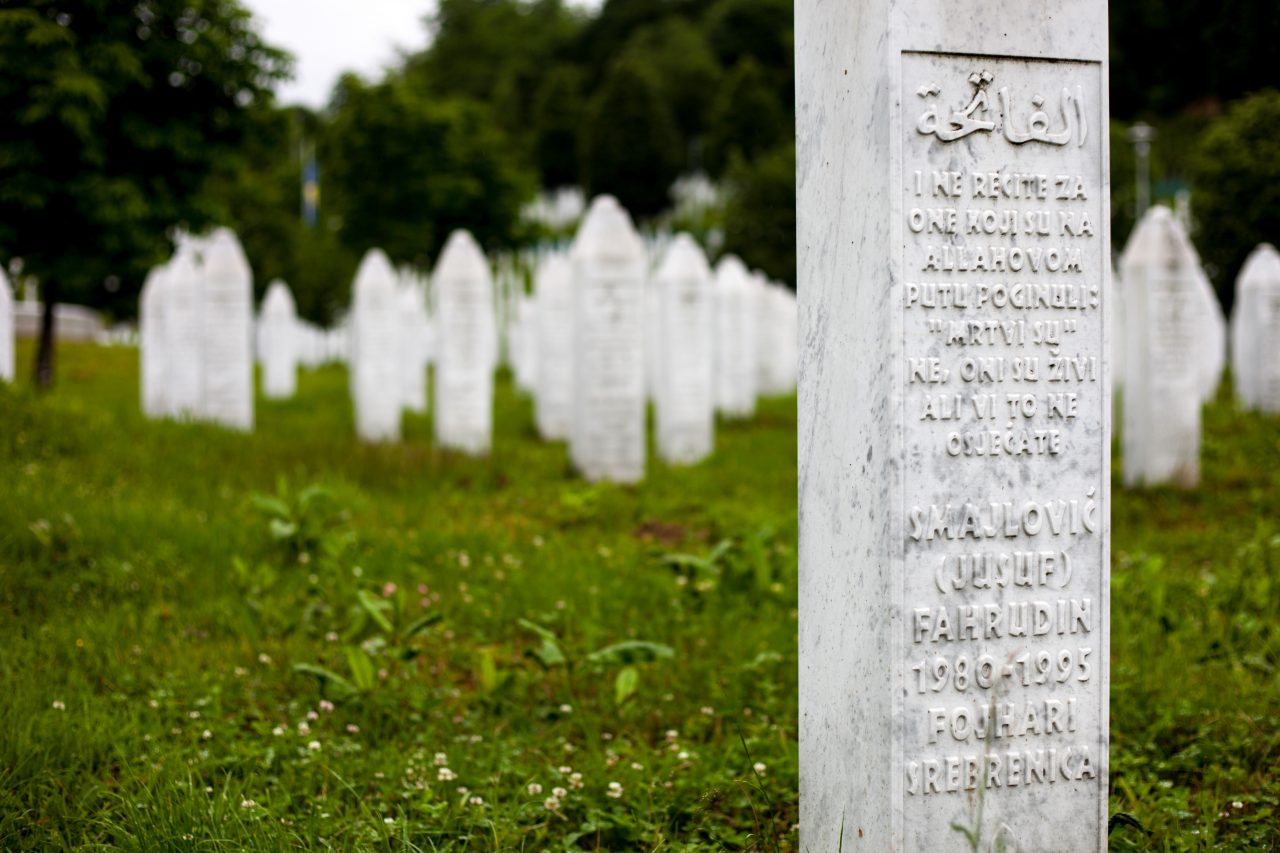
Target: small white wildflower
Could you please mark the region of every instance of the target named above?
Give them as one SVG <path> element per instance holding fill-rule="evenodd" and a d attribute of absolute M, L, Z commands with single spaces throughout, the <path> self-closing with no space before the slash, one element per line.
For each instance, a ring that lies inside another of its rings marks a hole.
<path fill-rule="evenodd" d="M 1244 807 L 1244 803 L 1238 800 L 1234 800 L 1231 804 L 1234 809 L 1241 809 Z"/>
<path fill-rule="evenodd" d="M 634 762 L 629 766 L 636 771 L 640 771 L 644 769 L 644 766 L 640 763 Z"/>
<path fill-rule="evenodd" d="M 558 768 L 558 772 L 564 775 L 567 775 L 573 772 L 572 768 L 569 766 L 562 766 Z"/>
<path fill-rule="evenodd" d="M 64 702 L 61 700 L 54 700 L 52 703 L 52 709 L 60 711 L 65 711 L 66 707 Z"/>
<path fill-rule="evenodd" d="M 562 800 L 567 796 L 567 790 L 562 787 L 555 787 L 552 791 L 553 796 L 557 799 Z"/>
<path fill-rule="evenodd" d="M 441 767 L 438 771 L 437 777 L 438 781 L 445 782 L 452 781 L 457 778 L 455 773 L 447 767 Z"/>
<path fill-rule="evenodd" d="M 665 734 L 666 739 L 668 743 L 675 743 L 679 737 L 679 733 L 675 730 L 668 730 Z"/>
<path fill-rule="evenodd" d="M 560 800 L 555 797 L 549 797 L 544 802 L 544 807 L 549 811 L 557 811 L 560 806 Z"/>
<path fill-rule="evenodd" d="M 313 740 L 307 744 L 307 749 L 311 751 L 318 751 L 321 749 L 321 745 L 319 741 Z"/>
<path fill-rule="evenodd" d="M 189 718 L 193 720 L 199 719 L 201 715 L 198 710 L 193 710 L 188 713 Z"/>
<path fill-rule="evenodd" d="M 571 743 L 567 742 L 563 744 L 563 748 L 566 753 L 569 754 L 573 753 L 577 748 Z"/>
<path fill-rule="evenodd" d="M 715 712 L 713 707 L 708 706 L 704 706 L 700 709 L 703 716 L 714 716 Z"/>
<path fill-rule="evenodd" d="M 434 764 L 437 766 L 445 766 L 448 762 L 447 755 L 441 751 L 434 754 Z"/>
<path fill-rule="evenodd" d="M 766 771 L 767 767 L 763 762 L 756 762 L 753 766 L 754 772 L 759 775 L 763 775 Z"/>
<path fill-rule="evenodd" d="M 243 799 L 240 804 L 241 809 L 251 809 L 257 806 L 255 801 L 251 799 Z"/>
<path fill-rule="evenodd" d="M 617 799 L 622 797 L 623 793 L 623 788 L 621 784 L 615 781 L 608 783 L 608 789 L 606 793 L 609 797 Z"/>
<path fill-rule="evenodd" d="M 384 824 L 388 825 L 392 825 L 395 823 L 395 819 L 391 817 L 385 817 L 384 820 Z"/>
<path fill-rule="evenodd" d="M 459 786 L 456 790 L 459 795 L 465 796 L 469 793 L 470 789 L 465 786 Z"/>
<path fill-rule="evenodd" d="M 540 795 L 544 788 L 538 783 L 534 782 L 529 784 L 527 789 L 530 796 L 535 796 Z"/>
<path fill-rule="evenodd" d="M 572 706 L 566 703 L 559 705 L 559 711 L 564 714 L 568 714 L 572 712 Z"/>
<path fill-rule="evenodd" d="M 213 736 L 210 730 L 207 729 L 202 732 L 202 739 L 207 740 L 211 739 Z"/>
<path fill-rule="evenodd" d="M 680 751 L 677 756 L 678 759 L 683 761 L 689 759 L 690 755 L 687 751 Z"/>
<path fill-rule="evenodd" d="M 354 734 L 359 732 L 359 727 L 355 724 L 347 724 L 345 728 L 348 733 Z"/>
<path fill-rule="evenodd" d="M 264 665 L 269 665 L 272 661 L 271 657 L 265 653 L 260 653 L 258 656 L 258 662 Z"/>
<path fill-rule="evenodd" d="M 479 796 L 472 796 L 469 801 L 472 806 L 482 806 L 484 803 L 483 799 Z"/>
<path fill-rule="evenodd" d="M 304 737 L 309 735 L 311 730 L 309 724 L 305 721 L 299 723 L 297 727 L 298 734 Z"/>
<path fill-rule="evenodd" d="M 340 636 L 335 632 L 331 631 L 326 633 L 325 637 L 326 641 L 331 642 L 337 642 Z"/>
<path fill-rule="evenodd" d="M 155 699 L 151 699 L 148 704 L 150 708 L 155 709 L 159 708 L 159 702 Z"/>
<path fill-rule="evenodd" d="M 240 678 L 244 677 L 247 673 L 246 669 L 240 666 L 235 666 L 233 672 L 236 678 Z"/>
<path fill-rule="evenodd" d="M 276 736 L 280 736 L 284 734 L 285 730 L 284 727 L 277 725 L 272 730 L 272 734 Z"/>
<path fill-rule="evenodd" d="M 306 719 L 309 721 L 315 721 L 319 719 L 319 714 L 314 710 L 309 710 L 306 715 Z"/>
<path fill-rule="evenodd" d="M 576 790 L 583 788 L 582 773 L 576 772 L 570 775 L 570 787 Z"/>

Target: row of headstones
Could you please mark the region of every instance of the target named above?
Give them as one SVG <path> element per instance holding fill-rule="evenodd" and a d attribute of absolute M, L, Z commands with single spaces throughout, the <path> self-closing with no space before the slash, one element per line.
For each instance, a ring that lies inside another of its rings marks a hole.
<path fill-rule="evenodd" d="M 1217 298 L 1184 227 L 1166 207 L 1152 207 L 1135 228 L 1121 256 L 1116 291 L 1112 352 L 1114 387 L 1124 393 L 1122 440 L 1124 477 L 1127 485 L 1177 484 L 1188 488 L 1198 483 L 1202 406 L 1216 394 L 1227 361 L 1228 327 Z M 1268 243 L 1256 247 L 1239 274 L 1230 329 L 1230 350 L 1236 392 L 1244 407 L 1280 414 L 1280 254 Z"/>
<path fill-rule="evenodd" d="M 450 237 L 431 277 L 434 317 L 425 313 L 426 291 L 417 281 L 400 282 L 382 252 L 370 251 L 357 272 L 351 315 L 351 380 L 359 436 L 370 441 L 396 440 L 411 391 L 415 399 L 429 361 L 435 360 L 435 435 L 440 446 L 473 454 L 487 454 L 492 444 L 493 373 L 504 350 L 521 388 L 533 396 L 539 432 L 547 440 L 568 440 L 573 464 L 588 478 L 632 482 L 644 477 L 646 406 L 649 398 L 656 404 L 658 453 L 668 462 L 689 465 L 712 451 L 715 413 L 744 418 L 754 413 L 757 394 L 787 393 L 794 387 L 797 357 L 795 300 L 789 291 L 750 273 L 736 257 L 723 259 L 713 274 L 697 242 L 682 234 L 662 247 L 655 266 L 628 215 L 611 196 L 594 201 L 569 251 L 547 253 L 535 263 L 533 295 L 526 295 L 517 267 L 501 264 L 495 281 L 485 256 L 470 235 L 460 230 Z"/>

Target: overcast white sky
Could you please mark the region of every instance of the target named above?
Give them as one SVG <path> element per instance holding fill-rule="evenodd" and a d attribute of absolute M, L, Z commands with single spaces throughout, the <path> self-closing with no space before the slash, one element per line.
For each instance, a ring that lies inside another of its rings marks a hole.
<path fill-rule="evenodd" d="M 295 79 L 281 86 L 278 98 L 283 105 L 301 103 L 316 109 L 325 104 L 336 80 L 344 71 L 352 70 L 366 77 L 377 77 L 382 69 L 395 61 L 398 50 L 416 50 L 425 46 L 428 37 L 422 20 L 435 10 L 435 0 L 245 0 L 245 4 L 254 14 L 267 41 L 290 51 L 295 56 Z M 596 9 L 602 0 L 570 0 L 572 5 Z"/>
<path fill-rule="evenodd" d="M 281 86 L 278 97 L 283 104 L 301 103 L 314 108 L 326 104 L 332 86 L 343 71 L 353 70 L 365 76 L 376 76 L 380 70 L 395 61 L 397 48 L 412 50 L 424 47 L 427 39 L 422 19 L 436 8 L 433 0 L 246 0 L 246 6 L 252 10 L 267 41 L 292 52 L 295 57 L 295 79 Z"/>

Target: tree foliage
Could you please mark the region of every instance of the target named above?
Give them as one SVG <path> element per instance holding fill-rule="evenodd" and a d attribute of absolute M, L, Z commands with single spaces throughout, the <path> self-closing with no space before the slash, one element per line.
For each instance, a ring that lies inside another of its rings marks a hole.
<path fill-rule="evenodd" d="M 1232 302 L 1234 282 L 1246 256 L 1258 243 L 1280 240 L 1280 91 L 1270 88 L 1235 103 L 1225 115 L 1207 128 L 1197 149 L 1192 168 L 1197 245 L 1208 272 L 1228 310 Z"/>
<path fill-rule="evenodd" d="M 509 242 L 516 229 L 521 203 L 532 191 L 532 180 L 521 167 L 509 139 L 500 131 L 484 104 L 463 98 L 441 98 L 419 90 L 397 77 L 371 86 L 350 75 L 344 79 L 335 98 L 337 108 L 322 138 L 320 154 L 325 173 L 325 221 L 332 225 L 344 245 L 359 254 L 372 247 L 381 247 L 394 261 L 428 268 L 452 229 L 467 228 L 482 244 L 493 246 Z"/>
<path fill-rule="evenodd" d="M 739 255 L 749 266 L 763 270 L 769 275 L 794 287 L 796 283 L 796 164 L 794 143 L 787 141 L 749 161 L 736 157 L 726 176 L 730 196 L 725 215 L 725 251 Z"/>
<path fill-rule="evenodd" d="M 47 305 L 62 297 L 109 308 L 136 293 L 146 268 L 164 258 L 174 226 L 196 229 L 213 220 L 218 211 L 208 191 L 210 177 L 220 169 L 230 170 L 257 115 L 270 107 L 272 85 L 288 71 L 288 57 L 261 41 L 246 10 L 235 0 L 145 0 L 125 9 L 112 0 L 33 0 L 19 8 L 0 8 L 0 109 L 11 129 L 0 136 L 0 263 L 21 258 L 24 272 L 39 279 Z M 42 385 L 52 381 L 52 312 L 43 327 L 38 369 Z"/>

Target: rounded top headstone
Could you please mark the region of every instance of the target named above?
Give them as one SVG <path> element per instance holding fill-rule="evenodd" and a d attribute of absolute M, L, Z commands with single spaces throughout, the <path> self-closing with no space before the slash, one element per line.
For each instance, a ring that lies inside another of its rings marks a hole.
<path fill-rule="evenodd" d="M 572 257 L 617 257 L 644 260 L 644 245 L 629 215 L 616 198 L 610 195 L 600 195 L 593 200 L 570 249 Z"/>
<path fill-rule="evenodd" d="M 203 271 L 213 285 L 238 286 L 252 281 L 252 272 L 241 244 L 234 232 L 226 228 L 218 228 L 210 236 L 203 250 Z"/>
<path fill-rule="evenodd" d="M 706 279 L 710 278 L 711 270 L 705 255 L 697 242 L 688 233 L 682 232 L 677 234 L 668 247 L 656 273 L 656 278 L 664 280 L 693 278 Z"/>
<path fill-rule="evenodd" d="M 295 303 L 289 288 L 283 281 L 276 279 L 269 284 L 263 300 L 262 313 L 267 314 L 295 314 Z"/>
<path fill-rule="evenodd" d="M 361 261 L 356 273 L 354 285 L 356 301 L 362 302 L 369 298 L 384 299 L 391 298 L 395 291 L 395 275 L 390 261 L 382 250 L 375 248 L 368 251 Z"/>
<path fill-rule="evenodd" d="M 434 278 L 460 278 L 469 279 L 486 277 L 489 272 L 487 261 L 481 248 L 472 235 L 463 228 L 451 233 L 439 257 L 433 274 Z"/>
<path fill-rule="evenodd" d="M 1150 208 L 1137 223 L 1121 256 L 1121 268 L 1143 267 L 1161 264 L 1172 271 L 1197 264 L 1197 256 L 1183 227 L 1167 207 L 1157 205 Z"/>
<path fill-rule="evenodd" d="M 730 254 L 723 257 L 717 264 L 715 268 L 715 275 L 717 283 L 721 288 L 744 289 L 749 288 L 751 279 L 749 271 L 743 262 L 735 255 Z"/>
<path fill-rule="evenodd" d="M 1238 279 L 1237 289 L 1242 290 L 1260 286 L 1275 286 L 1280 284 L 1280 254 L 1271 243 L 1261 243 L 1250 253 L 1242 267 Z"/>

